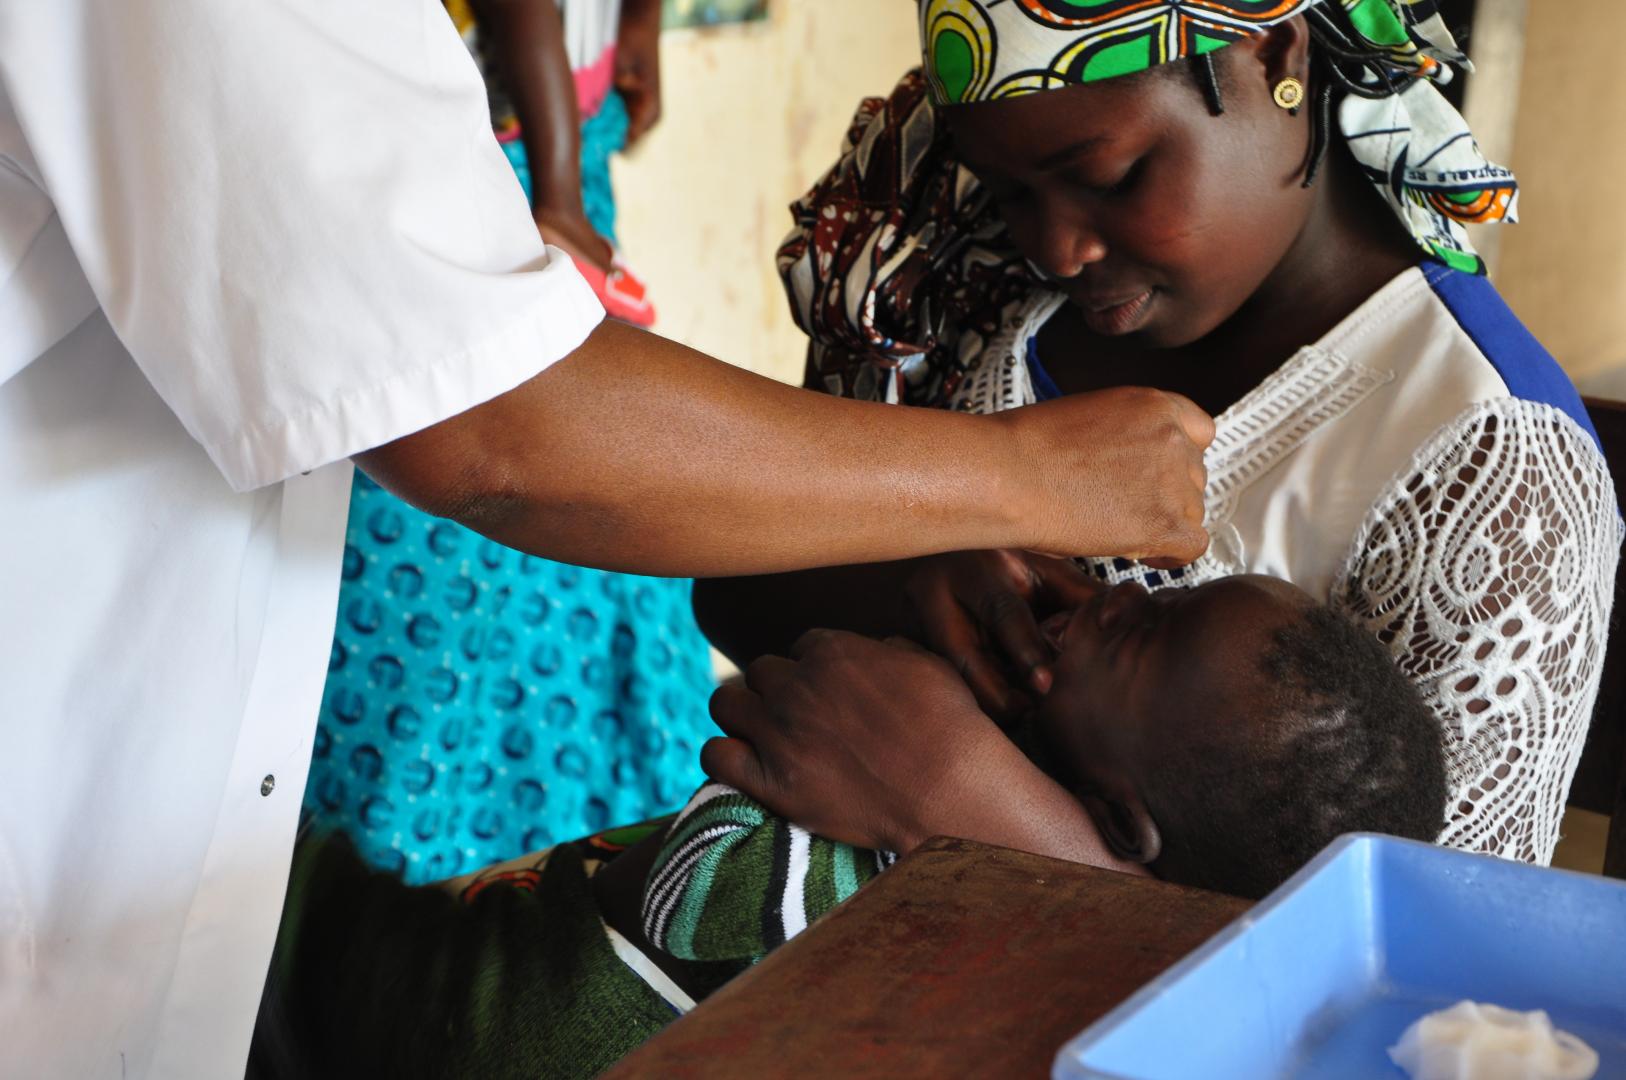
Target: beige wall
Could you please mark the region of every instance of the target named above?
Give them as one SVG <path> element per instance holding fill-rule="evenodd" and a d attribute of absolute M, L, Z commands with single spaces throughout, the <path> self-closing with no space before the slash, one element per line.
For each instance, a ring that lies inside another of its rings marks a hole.
<path fill-rule="evenodd" d="M 1521 224 L 1505 231 L 1496 279 L 1510 304 L 1584 388 L 1626 397 L 1626 221 L 1615 188 L 1626 171 L 1626 67 L 1618 46 L 1626 36 L 1626 0 L 1530 0 L 1513 164 L 1521 183 Z"/>
<path fill-rule="evenodd" d="M 859 98 L 886 92 L 906 68 L 917 62 L 913 5 L 890 0 L 776 0 L 767 24 L 669 33 L 662 40 L 664 120 L 634 154 L 618 164 L 615 179 L 621 216 L 619 230 L 628 261 L 645 277 L 659 313 L 659 332 L 733 362 L 785 380 L 800 381 L 806 340 L 792 323 L 773 266 L 773 253 L 790 225 L 786 206 L 831 164 Z"/>

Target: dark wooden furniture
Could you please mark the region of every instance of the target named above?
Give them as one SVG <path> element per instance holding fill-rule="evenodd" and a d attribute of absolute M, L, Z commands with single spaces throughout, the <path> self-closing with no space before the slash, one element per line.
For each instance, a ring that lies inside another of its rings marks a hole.
<path fill-rule="evenodd" d="M 751 1078 L 786 1076 L 1011 1078 L 1047 1076 L 1059 1047 L 1247 909 L 1243 900 L 957 840 L 938 839 L 916 851 L 806 933 L 797 937 L 606 1073 L 606 1077 Z"/>
<path fill-rule="evenodd" d="M 1626 638 L 1620 634 L 1620 622 L 1626 614 L 1626 574 L 1617 572 L 1611 646 L 1606 655 L 1599 695 L 1587 741 L 1570 795 L 1570 804 L 1612 817 L 1603 872 L 1608 876 L 1626 879 Z M 1618 503 L 1626 507 L 1626 403 L 1588 398 L 1585 404 L 1597 430 L 1612 471 Z"/>

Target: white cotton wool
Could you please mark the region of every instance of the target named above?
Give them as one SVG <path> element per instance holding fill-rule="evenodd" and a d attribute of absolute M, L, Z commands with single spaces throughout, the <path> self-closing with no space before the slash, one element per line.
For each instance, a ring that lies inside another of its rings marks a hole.
<path fill-rule="evenodd" d="M 1491 1005 L 1464 1001 L 1450 1008 L 1426 1015 L 1411 1025 L 1388 1054 L 1414 1080 L 1592 1080 L 1599 1066 L 1598 1053 L 1573 1034 L 1555 1029 L 1545 1011 L 1523 1013 Z"/>

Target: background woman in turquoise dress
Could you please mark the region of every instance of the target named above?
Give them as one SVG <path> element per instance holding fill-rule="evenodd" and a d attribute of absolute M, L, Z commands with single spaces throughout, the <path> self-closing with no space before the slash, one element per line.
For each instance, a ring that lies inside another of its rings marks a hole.
<path fill-rule="evenodd" d="M 713 684 L 708 650 L 691 614 L 691 582 L 612 574 L 521 555 L 453 523 L 417 511 L 357 473 L 352 497 L 336 630 L 306 801 L 307 815 L 349 832 L 366 858 L 415 882 L 447 877 L 568 838 L 675 808 L 700 781 L 697 748 L 715 730 L 705 708 Z M 642 0 L 626 10 L 592 0 L 562 7 L 557 21 L 581 108 L 580 179 L 582 214 L 597 235 L 615 242 L 608 159 L 628 142 L 629 119 L 639 135 L 658 112 L 658 69 L 649 58 L 654 29 L 643 19 L 659 6 Z M 494 78 L 493 123 L 544 223 L 520 128 Z M 501 71 L 501 50 L 476 42 L 470 11 L 455 3 L 447 5 L 479 56 Z M 617 56 L 617 37 L 637 39 L 627 55 Z"/>

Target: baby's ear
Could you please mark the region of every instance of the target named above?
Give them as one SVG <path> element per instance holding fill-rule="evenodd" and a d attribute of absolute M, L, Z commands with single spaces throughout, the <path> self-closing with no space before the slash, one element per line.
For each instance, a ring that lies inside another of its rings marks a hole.
<path fill-rule="evenodd" d="M 1161 834 L 1156 822 L 1138 793 L 1130 793 L 1122 801 L 1094 795 L 1084 795 L 1083 802 L 1113 853 L 1123 859 L 1145 865 L 1155 862 L 1161 854 Z"/>

